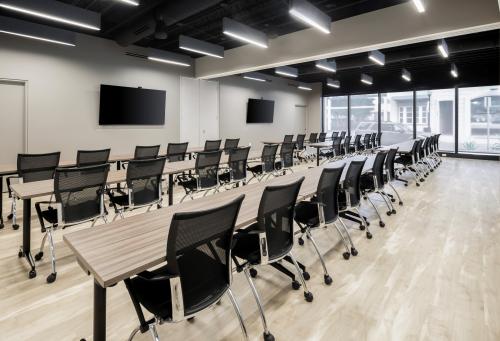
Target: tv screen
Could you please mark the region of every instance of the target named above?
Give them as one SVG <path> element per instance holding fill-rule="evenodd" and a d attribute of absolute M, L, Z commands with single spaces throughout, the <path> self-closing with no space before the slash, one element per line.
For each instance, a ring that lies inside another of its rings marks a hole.
<path fill-rule="evenodd" d="M 253 99 L 249 99 L 247 109 L 247 123 L 273 123 L 274 109 L 274 101 L 269 100 Z"/>
<path fill-rule="evenodd" d="M 155 90 L 105 85 L 101 85 L 100 96 L 99 125 L 164 125 L 165 121 L 165 112 L 166 92 L 162 90 Z"/>

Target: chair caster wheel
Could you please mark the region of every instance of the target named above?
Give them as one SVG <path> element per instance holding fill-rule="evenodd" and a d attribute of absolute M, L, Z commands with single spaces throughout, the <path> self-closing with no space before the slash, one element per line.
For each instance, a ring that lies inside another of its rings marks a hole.
<path fill-rule="evenodd" d="M 53 283 L 56 279 L 57 273 L 51 273 L 47 278 L 47 280 L 46 278 L 47 283 Z"/>
<path fill-rule="evenodd" d="M 408 184 L 404 184 L 405 187 L 408 187 Z"/>
<path fill-rule="evenodd" d="M 367 232 L 366 235 L 367 239 L 372 239 L 373 236 L 372 235 L 370 232 Z"/>
<path fill-rule="evenodd" d="M 415 186 L 420 187 L 420 184 L 418 183 L 415 184 L 417 185 Z"/>
<path fill-rule="evenodd" d="M 381 227 L 385 227 L 385 223 L 381 221 L 379 223 L 380 228 Z"/>
<path fill-rule="evenodd" d="M 348 252 L 344 252 L 343 254 L 343 258 L 346 260 L 348 260 L 350 257 L 350 253 Z"/>
<path fill-rule="evenodd" d="M 161 209 L 163 207 L 161 205 L 157 205 L 157 209 Z"/>
<path fill-rule="evenodd" d="M 300 284 L 300 283 L 295 280 L 293 281 L 292 282 L 292 288 L 295 290 L 299 290 L 301 285 Z"/>
<path fill-rule="evenodd" d="M 15 224 L 12 226 L 14 230 L 18 230 L 19 229 L 19 225 L 17 224 Z"/>
<path fill-rule="evenodd" d="M 325 284 L 330 285 L 331 285 L 333 281 L 331 277 L 328 275 L 324 275 L 324 280 Z"/>
<path fill-rule="evenodd" d="M 37 261 L 41 260 L 44 254 L 43 252 L 40 252 L 36 254 L 34 258 L 35 258 L 36 262 Z"/>
<path fill-rule="evenodd" d="M 400 206 L 403 206 L 403 202 L 401 200 L 399 203 Z"/>
<path fill-rule="evenodd" d="M 391 216 L 392 212 L 393 211 L 388 211 L 385 213 L 389 216 Z"/>
<path fill-rule="evenodd" d="M 358 251 L 353 247 L 351 249 L 351 253 L 353 256 L 357 256 L 358 255 Z"/>
<path fill-rule="evenodd" d="M 256 270 L 252 268 L 252 269 L 249 270 L 251 277 L 254 278 L 257 276 L 257 270 Z"/>
<path fill-rule="evenodd" d="M 187 319 L 188 322 L 193 323 L 195 322 L 195 317 L 191 317 Z"/>
<path fill-rule="evenodd" d="M 420 182 L 424 182 L 426 180 L 422 178 L 421 180 L 420 178 Z"/>
<path fill-rule="evenodd" d="M 302 275 L 304 279 L 304 280 L 308 280 L 310 279 L 310 275 L 309 273 L 305 271 L 305 272 L 302 273 Z"/>
<path fill-rule="evenodd" d="M 359 227 L 360 230 L 362 231 L 366 229 L 366 227 L 362 224 L 360 224 Z"/>
<path fill-rule="evenodd" d="M 397 212 L 394 208 L 392 211 L 392 214 L 396 214 Z"/>
<path fill-rule="evenodd" d="M 263 335 L 264 341 L 273 341 L 275 340 L 274 336 L 270 333 L 263 333 Z"/>
<path fill-rule="evenodd" d="M 0 224 L 0 229 L 3 229 L 4 228 L 4 224 L 2 221 Z"/>
<path fill-rule="evenodd" d="M 13 218 L 13 214 L 9 214 L 7 217 L 8 220 L 12 220 Z"/>
<path fill-rule="evenodd" d="M 303 238 L 299 238 L 298 241 L 299 245 L 302 245 L 300 246 L 304 245 L 304 241 Z"/>
<path fill-rule="evenodd" d="M 304 296 L 307 302 L 312 302 L 313 300 L 313 294 L 310 292 L 306 292 L 305 291 Z"/>
<path fill-rule="evenodd" d="M 29 273 L 29 278 L 31 279 L 35 278 L 37 274 L 36 271 L 37 270 L 32 269 L 34 270 L 30 270 Z"/>

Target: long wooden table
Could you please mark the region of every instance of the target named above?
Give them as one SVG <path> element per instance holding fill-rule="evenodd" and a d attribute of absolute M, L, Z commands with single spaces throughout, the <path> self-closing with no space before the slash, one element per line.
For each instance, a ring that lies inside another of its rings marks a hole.
<path fill-rule="evenodd" d="M 106 288 L 111 286 L 125 279 L 164 262 L 166 257 L 166 246 L 171 219 L 175 213 L 209 209 L 231 201 L 240 195 L 245 193 L 245 198 L 240 209 L 236 224 L 237 229 L 246 226 L 256 221 L 260 199 L 266 186 L 286 184 L 293 182 L 304 176 L 305 180 L 302 184 L 299 195 L 300 201 L 313 195 L 317 188 L 317 183 L 323 168 L 336 167 L 346 163 L 341 181 L 345 178 L 349 162 L 366 158 L 357 156 L 350 158 L 326 164 L 322 166 L 278 177 L 265 182 L 248 185 L 202 198 L 134 216 L 94 228 L 66 234 L 64 240 L 74 252 L 79 264 L 94 277 L 94 312 L 93 341 L 101 341 L 106 339 Z M 364 168 L 364 172 L 371 170 L 375 156 L 369 156 Z"/>

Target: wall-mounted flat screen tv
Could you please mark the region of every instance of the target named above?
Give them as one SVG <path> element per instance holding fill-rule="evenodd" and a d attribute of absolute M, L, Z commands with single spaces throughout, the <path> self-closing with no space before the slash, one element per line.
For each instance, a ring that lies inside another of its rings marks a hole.
<path fill-rule="evenodd" d="M 255 99 L 249 99 L 247 109 L 247 123 L 273 123 L 274 111 L 274 101 L 269 100 Z"/>
<path fill-rule="evenodd" d="M 164 125 L 165 121 L 165 113 L 166 91 L 106 85 L 101 85 L 100 94 L 99 125 Z"/>

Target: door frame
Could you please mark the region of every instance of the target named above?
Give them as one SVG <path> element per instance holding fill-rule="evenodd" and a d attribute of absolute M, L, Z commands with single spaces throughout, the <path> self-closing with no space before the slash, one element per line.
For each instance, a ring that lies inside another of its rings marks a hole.
<path fill-rule="evenodd" d="M 24 101 L 23 130 L 24 135 L 23 138 L 23 153 L 28 153 L 29 149 L 29 134 L 28 136 L 29 128 L 28 120 L 29 116 L 28 98 L 29 90 L 29 84 L 28 80 L 15 79 L 5 78 L 0 78 L 0 82 L 8 83 L 21 84 L 24 86 Z"/>

